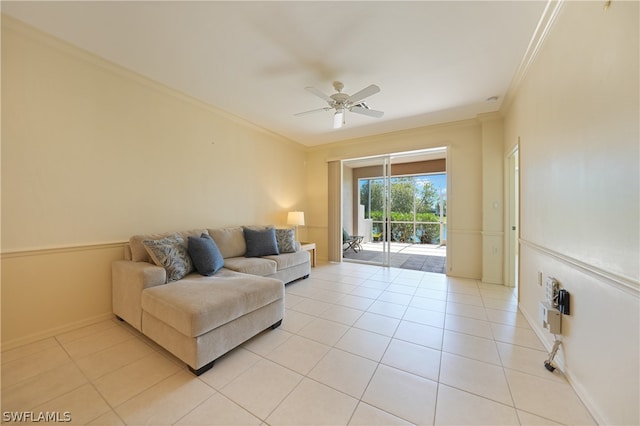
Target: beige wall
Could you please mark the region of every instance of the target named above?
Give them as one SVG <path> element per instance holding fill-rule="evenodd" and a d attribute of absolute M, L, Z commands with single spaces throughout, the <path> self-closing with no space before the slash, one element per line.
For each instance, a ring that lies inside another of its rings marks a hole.
<path fill-rule="evenodd" d="M 287 210 L 306 210 L 305 147 L 263 130 L 33 30 L 7 17 L 2 20 L 2 343 L 6 347 L 91 318 L 110 313 L 110 261 L 122 254 L 122 243 L 133 234 L 239 224 L 285 224 Z"/>
<path fill-rule="evenodd" d="M 601 2 L 566 2 L 553 27 L 506 114 L 505 123 L 506 154 L 520 137 L 521 214 L 520 307 L 547 345 L 552 345 L 552 336 L 541 329 L 538 319 L 538 302 L 544 299 L 544 288 L 538 285 L 538 273 L 556 278 L 571 294 L 572 313 L 563 317 L 562 347 L 557 360 L 600 424 L 639 424 L 640 377 L 639 242 L 639 66 L 638 2 L 613 2 L 605 12 Z"/>
<path fill-rule="evenodd" d="M 483 191 L 482 182 L 483 158 L 482 153 L 483 139 L 482 132 L 484 120 L 469 120 L 462 122 L 433 126 L 326 145 L 309 150 L 307 163 L 309 196 L 307 200 L 310 217 L 308 230 L 310 239 L 318 243 L 318 257 L 326 260 L 328 251 L 328 209 L 327 202 L 329 190 L 327 174 L 328 162 L 381 154 L 401 152 L 447 146 L 448 201 L 447 237 L 448 258 L 447 262 L 449 275 L 482 279 L 482 225 Z M 502 152 L 498 151 L 495 155 L 502 162 Z M 502 259 L 498 259 L 500 269 L 502 266 Z M 501 194 L 498 202 L 502 203 Z M 497 191 L 501 193 L 501 186 Z M 500 211 L 500 225 L 502 220 Z"/>
<path fill-rule="evenodd" d="M 503 169 L 504 165 L 503 150 L 504 141 L 503 136 L 503 121 L 494 115 L 488 114 L 480 117 L 482 124 L 482 196 L 482 281 L 486 283 L 503 284 L 504 262 L 504 199 Z"/>
<path fill-rule="evenodd" d="M 111 317 L 111 261 L 122 258 L 123 244 L 115 243 L 53 249 L 24 251 L 2 254 L 2 286 L 1 290 L 2 310 L 2 349 L 8 348 L 30 342 Z"/>

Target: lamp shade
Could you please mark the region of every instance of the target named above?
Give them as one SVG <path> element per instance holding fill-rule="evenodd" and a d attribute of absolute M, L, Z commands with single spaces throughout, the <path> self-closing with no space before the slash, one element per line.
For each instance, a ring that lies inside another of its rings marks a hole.
<path fill-rule="evenodd" d="M 306 224 L 305 223 L 304 216 L 304 212 L 300 211 L 291 211 L 293 212 L 288 212 L 287 223 L 288 224 L 297 226 Z"/>

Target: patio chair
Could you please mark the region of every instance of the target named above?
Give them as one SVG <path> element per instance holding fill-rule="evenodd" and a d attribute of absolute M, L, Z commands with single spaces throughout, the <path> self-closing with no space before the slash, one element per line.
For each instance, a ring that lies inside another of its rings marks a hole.
<path fill-rule="evenodd" d="M 347 252 L 350 249 L 354 251 L 354 253 L 358 253 L 359 250 L 363 250 L 361 244 L 363 240 L 363 236 L 350 236 L 343 228 L 343 252 Z"/>

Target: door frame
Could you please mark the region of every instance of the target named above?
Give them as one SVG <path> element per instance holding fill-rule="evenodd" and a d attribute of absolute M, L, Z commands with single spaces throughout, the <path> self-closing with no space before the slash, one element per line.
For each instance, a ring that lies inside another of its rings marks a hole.
<path fill-rule="evenodd" d="M 329 166 L 329 185 L 328 190 L 329 194 L 329 221 L 328 225 L 329 261 L 343 262 L 341 240 L 343 224 L 342 219 L 343 206 L 342 201 L 342 183 L 344 163 L 354 162 L 358 160 L 385 158 L 386 162 L 385 174 L 390 175 L 385 179 L 387 192 L 390 192 L 391 165 L 394 159 L 421 155 L 438 152 L 444 152 L 444 156 L 438 157 L 445 160 L 447 200 L 451 197 L 451 175 L 450 171 L 451 161 L 451 147 L 447 144 L 439 146 L 406 151 L 361 156 L 344 159 L 336 159 L 328 160 Z M 390 227 L 386 225 L 385 234 L 388 246 L 383 256 L 383 263 L 388 267 L 391 258 L 390 247 L 391 240 L 390 235 Z M 445 275 L 449 270 L 449 244 L 447 240 L 446 249 L 446 256 Z M 388 216 L 390 203 L 387 203 L 386 215 Z M 450 211 L 447 207 L 447 217 Z M 450 228 L 448 225 L 447 236 Z M 375 265 L 381 265 L 377 261 Z"/>
<path fill-rule="evenodd" d="M 519 149 L 520 141 L 518 137 L 518 140 L 514 147 L 505 155 L 505 196 L 506 194 L 504 230 L 505 228 L 505 258 L 504 262 L 505 268 L 504 273 L 506 287 L 518 287 L 519 279 L 519 248 L 520 226 L 520 154 Z"/>

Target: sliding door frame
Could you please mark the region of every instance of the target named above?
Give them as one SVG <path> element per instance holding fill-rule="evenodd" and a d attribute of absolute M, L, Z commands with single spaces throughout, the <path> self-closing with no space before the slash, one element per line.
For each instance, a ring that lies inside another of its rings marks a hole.
<path fill-rule="evenodd" d="M 449 168 L 450 164 L 450 148 L 447 144 L 436 147 L 404 152 L 390 153 L 344 159 L 333 159 L 328 161 L 328 261 L 333 262 L 343 262 L 343 255 L 342 232 L 344 225 L 342 218 L 343 210 L 343 180 L 345 164 L 354 163 L 358 161 L 381 159 L 382 163 L 384 185 L 383 232 L 383 247 L 382 260 L 378 262 L 369 262 L 357 261 L 364 263 L 371 263 L 383 266 L 390 266 L 391 254 L 390 250 L 391 242 L 391 228 L 387 219 L 390 215 L 391 203 L 390 197 L 391 173 L 391 167 L 393 159 L 426 154 L 433 152 L 444 151 L 444 156 L 439 158 L 444 158 L 446 162 L 447 184 L 447 200 L 450 195 L 451 177 Z M 447 243 L 447 264 L 449 253 L 449 247 Z"/>

